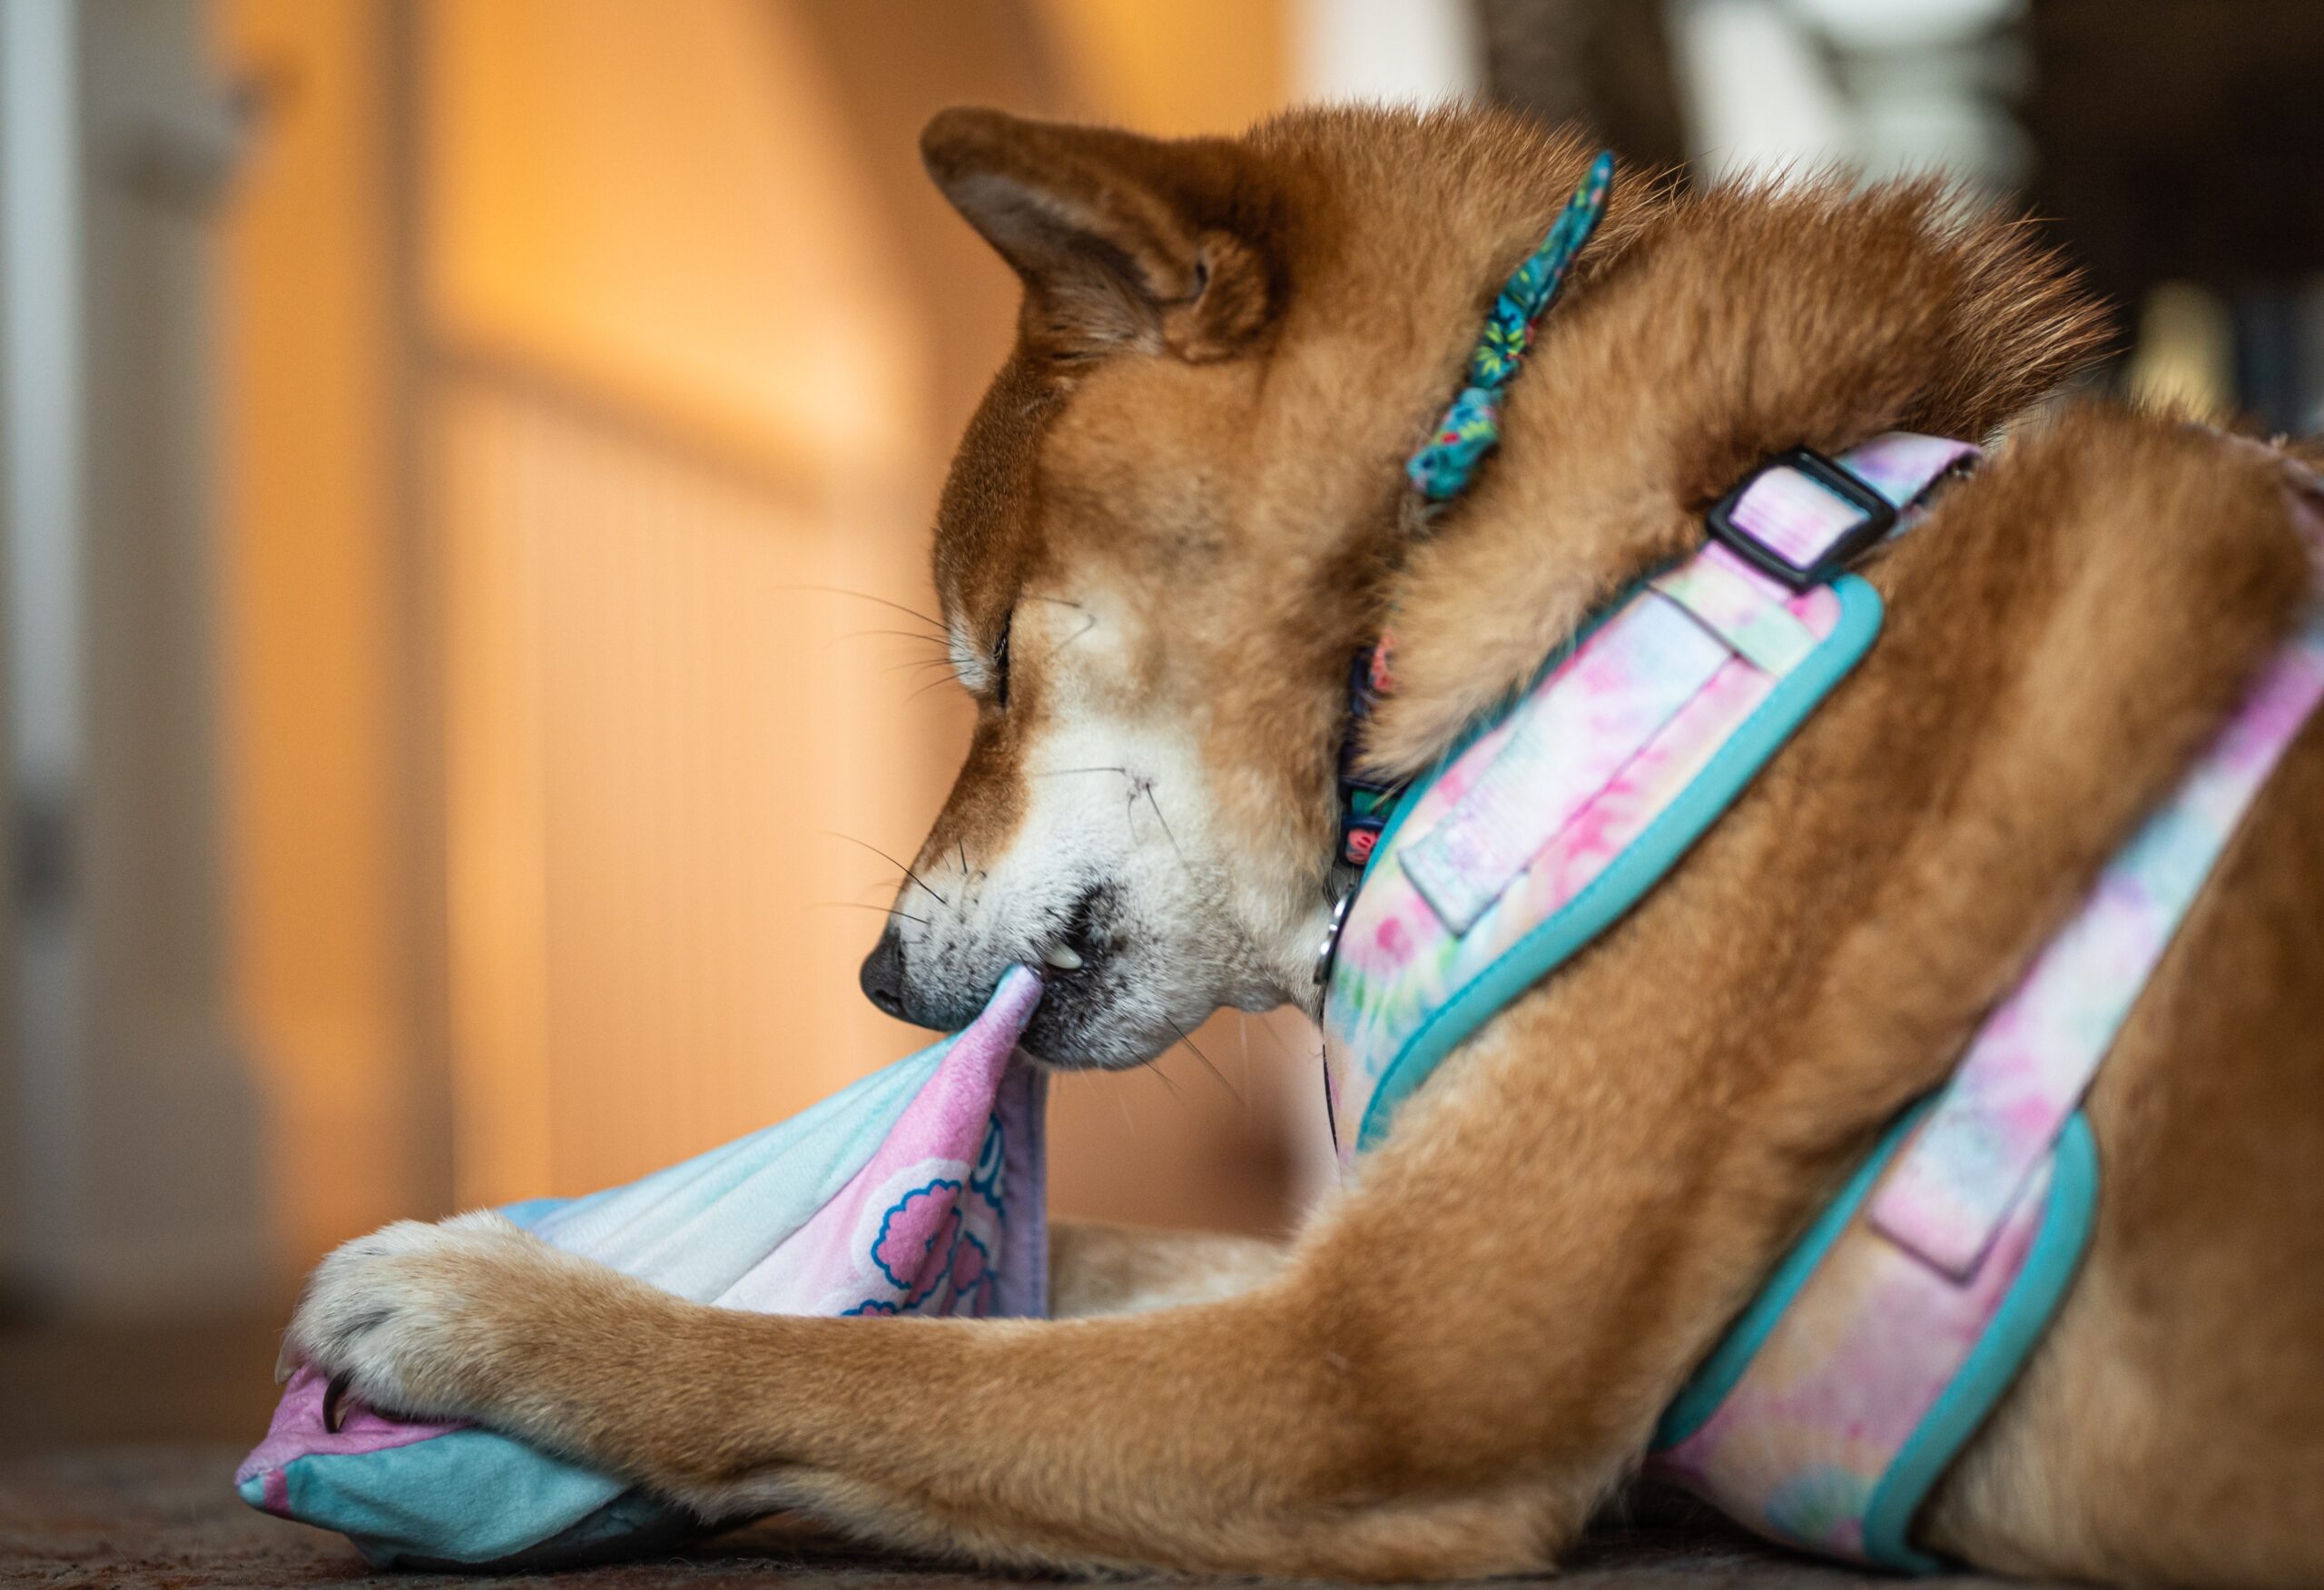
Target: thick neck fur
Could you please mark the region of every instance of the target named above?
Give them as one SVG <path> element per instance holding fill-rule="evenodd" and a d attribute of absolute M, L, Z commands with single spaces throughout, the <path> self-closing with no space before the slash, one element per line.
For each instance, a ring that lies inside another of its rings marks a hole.
<path fill-rule="evenodd" d="M 1396 613 L 1398 694 L 1374 720 L 1366 751 L 1380 770 L 1407 774 L 1431 763 L 1470 719 L 1521 685 L 1587 611 L 1647 568 L 1698 542 L 1702 510 L 1760 459 L 1794 445 L 1834 452 L 1892 428 L 1984 439 L 2053 392 L 2100 349 L 2102 322 L 2094 306 L 2020 226 L 1974 212 L 1932 182 L 1853 189 L 1838 181 L 1680 193 L 1625 171 L 1605 222 L 1508 393 L 1502 443 L 1469 493 L 1415 539 L 1407 515 L 1380 544 L 1387 571 L 1382 609 Z M 1588 149 L 1494 115 L 1389 121 L 1367 141 L 1325 140 L 1334 152 L 1399 143 L 1392 157 L 1441 173 L 1405 190 L 1427 217 L 1378 203 L 1379 185 L 1345 172 L 1329 187 L 1373 199 L 1371 212 L 1334 216 L 1331 281 L 1292 313 L 1364 325 L 1370 361 L 1328 348 L 1344 427 L 1354 391 L 1373 419 L 1384 480 L 1452 392 L 1486 305 L 1508 270 L 1531 248 L 1583 167 Z M 1292 380 L 1312 333 L 1292 325 L 1283 341 Z"/>

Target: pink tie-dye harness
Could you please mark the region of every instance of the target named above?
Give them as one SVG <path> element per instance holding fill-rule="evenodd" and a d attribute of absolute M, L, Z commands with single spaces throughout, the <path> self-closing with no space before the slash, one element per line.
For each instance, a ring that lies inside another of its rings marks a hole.
<path fill-rule="evenodd" d="M 2324 695 L 2324 601 L 2180 786 L 2106 868 L 2087 901 L 1976 1035 L 1947 1085 L 1905 1117 L 1788 1256 L 1665 1415 L 1649 1465 L 1765 1536 L 1837 1557 L 1912 1571 L 1939 1567 L 1909 1539 L 1921 1501 L 2016 1374 L 2065 1293 L 2090 1233 L 2098 1162 L 2080 1101 L 2129 1011 L 2269 772 Z M 1554 660 L 1521 698 L 1374 821 L 1351 819 L 1349 854 L 1365 866 L 1320 962 L 1329 1107 L 1344 1170 L 1388 1131 L 1395 1110 L 1462 1040 L 1517 994 L 1560 967 L 1659 882 L 1872 645 L 1882 610 L 1871 586 L 1837 566 L 1913 518 L 1934 484 L 1976 457 L 1968 444 L 1892 433 L 1831 460 L 1797 453 L 1773 461 L 1714 511 L 1709 545 L 1630 594 Z"/>

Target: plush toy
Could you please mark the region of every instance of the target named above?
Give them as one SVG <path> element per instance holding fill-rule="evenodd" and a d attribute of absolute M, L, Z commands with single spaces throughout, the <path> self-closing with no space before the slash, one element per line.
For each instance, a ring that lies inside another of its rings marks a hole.
<path fill-rule="evenodd" d="M 542 1239 L 704 1304 L 789 1314 L 1039 1316 L 1046 1311 L 1047 1239 L 1044 1211 L 1041 1073 L 1015 1055 L 1017 1041 L 1042 993 L 1037 974 L 1015 967 L 969 1029 L 886 1068 L 788 1121 L 633 1183 L 576 1200 L 536 1200 L 502 1211 Z M 541 1566 L 661 1547 L 704 1523 L 630 1486 L 473 1425 L 408 1422 L 333 1396 L 320 1375 L 303 1368 L 289 1382 L 268 1434 L 236 1475 L 241 1497 L 267 1512 L 345 1533 L 376 1565 Z"/>

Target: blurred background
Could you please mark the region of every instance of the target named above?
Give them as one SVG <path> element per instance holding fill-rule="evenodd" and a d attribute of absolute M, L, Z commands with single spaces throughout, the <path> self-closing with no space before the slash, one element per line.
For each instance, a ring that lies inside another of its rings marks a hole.
<path fill-rule="evenodd" d="M 1175 133 L 1234 130 L 1300 99 L 1490 97 L 1592 127 L 1630 157 L 1709 183 L 1844 159 L 1877 173 L 1938 168 L 2034 212 L 2122 307 L 2114 385 L 2279 430 L 2324 424 L 2323 6 L 2311 0 L 0 0 L 0 816 L 10 909 L 0 922 L 0 1451 L 149 1436 L 256 1437 L 271 1399 L 271 1345 L 300 1271 L 330 1244 L 391 1219 L 622 1181 L 786 1114 L 924 1041 L 871 1009 L 854 982 L 896 878 L 950 782 L 968 714 L 916 641 L 932 498 L 959 428 L 1011 335 L 1015 282 L 923 182 L 914 136 L 934 108 L 964 100 Z M 1280 1230 L 1328 1174 L 1312 1031 L 1299 1018 L 1226 1016 L 1150 1072 L 1068 1079 L 1055 1097 L 1054 1200 L 1069 1214 Z"/>

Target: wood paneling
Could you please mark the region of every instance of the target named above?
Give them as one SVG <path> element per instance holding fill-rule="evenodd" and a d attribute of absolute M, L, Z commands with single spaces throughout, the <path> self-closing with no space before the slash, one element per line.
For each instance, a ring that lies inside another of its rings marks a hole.
<path fill-rule="evenodd" d="M 1075 114 L 1120 123 L 1143 132 L 1169 136 L 1236 133 L 1285 105 L 1290 79 L 1290 23 L 1286 0 L 1037 0 L 1035 10 L 1061 66 L 1068 104 Z"/>
<path fill-rule="evenodd" d="M 715 0 L 649 9 L 612 0 L 443 4 L 425 11 L 428 515 L 448 578 L 448 778 L 458 1190 L 462 1202 L 586 1189 L 633 1176 L 790 1112 L 921 1041 L 862 1002 L 852 973 L 879 918 L 836 903 L 875 900 L 881 866 L 832 836 L 835 830 L 892 847 L 927 819 L 958 740 L 881 665 L 896 647 L 846 640 L 846 631 L 911 625 L 849 590 L 918 604 L 925 390 L 922 309 L 851 167 L 825 79 L 783 8 Z"/>
<path fill-rule="evenodd" d="M 583 1190 L 635 1176 L 800 1109 L 919 1042 L 861 1000 L 852 973 L 879 918 L 846 907 L 884 867 L 832 836 L 883 829 L 895 803 L 870 786 L 911 769 L 892 675 L 886 709 L 866 714 L 862 647 L 846 632 L 872 623 L 819 588 L 846 582 L 850 560 L 833 550 L 871 528 L 782 499 L 751 478 L 723 474 L 493 376 L 452 370 L 436 389 L 437 523 L 449 550 L 454 993 L 462 1202 Z"/>

